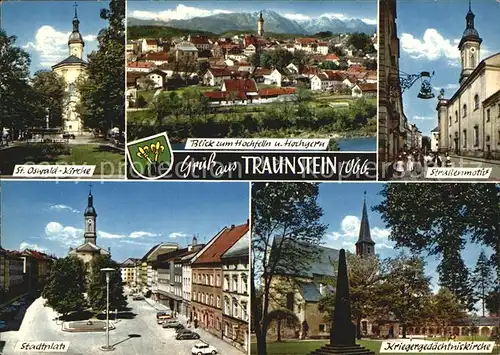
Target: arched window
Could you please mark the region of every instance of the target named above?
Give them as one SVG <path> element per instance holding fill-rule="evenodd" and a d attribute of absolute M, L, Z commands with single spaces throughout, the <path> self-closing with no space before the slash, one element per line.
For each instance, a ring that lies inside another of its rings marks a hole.
<path fill-rule="evenodd" d="M 75 91 L 75 85 L 72 83 L 68 85 L 68 93 L 69 95 L 73 95 Z"/>
<path fill-rule="evenodd" d="M 479 109 L 480 105 L 479 95 L 478 97 L 477 93 L 474 98 L 474 108 L 475 110 Z"/>
<path fill-rule="evenodd" d="M 449 126 L 451 126 L 452 122 L 452 118 L 453 117 L 449 116 Z"/>
<path fill-rule="evenodd" d="M 467 106 L 465 103 L 463 106 L 463 117 L 466 117 L 467 115 Z"/>
<path fill-rule="evenodd" d="M 455 111 L 455 122 L 458 122 L 458 111 Z"/>

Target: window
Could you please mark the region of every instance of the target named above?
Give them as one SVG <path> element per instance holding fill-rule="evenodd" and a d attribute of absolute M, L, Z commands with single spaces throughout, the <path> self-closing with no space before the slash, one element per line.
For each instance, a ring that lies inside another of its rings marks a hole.
<path fill-rule="evenodd" d="M 326 330 L 326 325 L 324 324 L 319 324 L 319 332 L 325 332 Z"/>
<path fill-rule="evenodd" d="M 229 276 L 225 276 L 224 279 L 224 285 L 223 287 L 225 291 L 228 291 L 229 289 L 229 285 L 230 281 L 229 280 Z"/>
<path fill-rule="evenodd" d="M 210 285 L 213 286 L 214 284 L 214 279 L 213 275 L 210 275 Z"/>
<path fill-rule="evenodd" d="M 294 307 L 294 293 L 291 292 L 287 294 L 286 299 L 286 308 L 293 311 Z"/>
<path fill-rule="evenodd" d="M 213 306 L 213 295 L 210 295 L 210 303 L 209 301 L 210 306 Z"/>
<path fill-rule="evenodd" d="M 490 120 L 490 109 L 487 109 L 486 114 L 486 122 L 489 122 Z"/>
<path fill-rule="evenodd" d="M 473 68 L 477 67 L 476 66 L 475 56 L 474 53 L 471 53 L 470 59 L 471 63 L 471 67 Z"/>
<path fill-rule="evenodd" d="M 236 292 L 238 292 L 238 277 L 236 274 L 234 277 L 233 275 L 233 280 L 232 287 L 231 291 Z"/>
<path fill-rule="evenodd" d="M 452 123 L 452 118 L 453 117 L 449 116 L 449 123 L 448 121 L 449 125 L 450 127 Z"/>
<path fill-rule="evenodd" d="M 478 97 L 477 93 L 474 97 L 474 110 L 475 110 L 479 109 L 480 105 L 479 95 Z"/>
<path fill-rule="evenodd" d="M 237 318 L 239 314 L 238 307 L 238 303 L 236 299 L 233 299 L 233 312 L 232 316 Z"/>
<path fill-rule="evenodd" d="M 242 284 L 242 288 L 241 292 L 244 294 L 246 294 L 248 292 L 247 287 L 248 289 L 247 282 L 248 282 L 246 274 L 241 274 Z"/>
<path fill-rule="evenodd" d="M 224 336 L 229 336 L 229 323 L 226 322 L 224 325 Z"/>
<path fill-rule="evenodd" d="M 216 286 L 218 286 L 219 288 L 220 284 L 220 276 L 218 273 L 216 276 Z"/>
<path fill-rule="evenodd" d="M 217 303 L 216 304 L 217 308 L 220 308 L 221 307 L 221 303 L 220 305 L 221 301 L 220 296 L 217 296 L 216 301 Z"/>
<path fill-rule="evenodd" d="M 248 306 L 247 302 L 243 302 L 245 301 L 241 302 L 242 314 L 242 319 L 246 321 L 248 320 L 248 311 L 247 304 Z"/>
<path fill-rule="evenodd" d="M 467 115 L 467 106 L 465 103 L 463 106 L 463 117 L 466 117 Z"/>
<path fill-rule="evenodd" d="M 224 313 L 228 315 L 231 315 L 231 311 L 230 300 L 227 296 L 225 297 L 224 298 Z"/>
<path fill-rule="evenodd" d="M 474 126 L 474 146 L 479 146 L 479 128 L 476 124 L 476 126 Z"/>
<path fill-rule="evenodd" d="M 198 292 L 198 298 L 197 296 L 198 302 L 201 302 L 202 301 L 201 294 L 202 293 Z"/>
<path fill-rule="evenodd" d="M 463 130 L 463 148 L 466 148 L 467 146 L 467 131 L 465 130 Z"/>
<path fill-rule="evenodd" d="M 458 122 L 458 111 L 455 111 L 455 122 Z"/>

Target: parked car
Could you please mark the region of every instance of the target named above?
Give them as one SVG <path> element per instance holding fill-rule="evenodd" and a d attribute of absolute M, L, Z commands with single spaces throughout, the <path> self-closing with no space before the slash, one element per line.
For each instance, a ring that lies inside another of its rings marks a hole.
<path fill-rule="evenodd" d="M 216 348 L 208 344 L 201 342 L 194 345 L 191 350 L 192 355 L 201 355 L 210 354 L 214 355 L 218 353 Z"/>
<path fill-rule="evenodd" d="M 162 312 L 157 312 L 157 316 L 156 314 L 157 320 L 157 324 L 162 324 L 166 321 L 172 318 L 172 316 L 171 312 L 167 311 L 160 311 Z"/>
<path fill-rule="evenodd" d="M 182 324 L 180 324 L 175 328 L 176 332 L 177 333 L 178 333 L 186 329 L 186 327 Z"/>
<path fill-rule="evenodd" d="M 70 132 L 65 132 L 62 134 L 62 138 L 65 139 L 75 139 L 75 135 L 73 134 L 68 133 Z"/>
<path fill-rule="evenodd" d="M 182 330 L 178 332 L 176 336 L 176 340 L 197 339 L 200 339 L 200 335 L 197 333 L 190 330 L 184 329 L 182 329 Z"/>
<path fill-rule="evenodd" d="M 162 323 L 162 327 L 165 328 L 174 328 L 178 327 L 181 323 L 177 320 L 173 319 L 169 320 L 168 320 Z"/>

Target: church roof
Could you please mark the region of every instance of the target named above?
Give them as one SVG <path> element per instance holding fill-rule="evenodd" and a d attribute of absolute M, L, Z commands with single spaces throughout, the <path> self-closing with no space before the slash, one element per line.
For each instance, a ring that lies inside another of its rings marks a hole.
<path fill-rule="evenodd" d="M 110 253 L 106 250 L 92 243 L 88 242 L 85 243 L 74 249 L 77 252 L 99 252 L 102 254 L 108 254 Z"/>
<path fill-rule="evenodd" d="M 430 132 L 439 132 L 439 126 L 437 126 Z"/>
<path fill-rule="evenodd" d="M 359 236 L 358 240 L 356 244 L 364 242 L 364 243 L 375 244 L 371 237 L 370 229 L 369 224 L 367 212 L 366 201 L 366 199 L 363 204 L 363 208 L 362 217 L 359 234 Z"/>
<path fill-rule="evenodd" d="M 81 64 L 86 65 L 87 63 L 81 59 L 75 56 L 71 55 L 62 61 L 52 66 L 52 68 L 54 68 L 65 65 L 74 64 Z"/>

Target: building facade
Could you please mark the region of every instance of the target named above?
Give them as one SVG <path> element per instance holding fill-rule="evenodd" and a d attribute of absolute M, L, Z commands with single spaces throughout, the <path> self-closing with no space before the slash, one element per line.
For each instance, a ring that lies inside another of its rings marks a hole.
<path fill-rule="evenodd" d="M 192 306 L 193 320 L 200 326 L 218 337 L 223 338 L 222 309 L 223 290 L 222 287 L 222 263 L 221 256 L 248 232 L 248 222 L 245 224 L 223 228 L 218 234 L 213 237 L 207 245 L 193 258 L 191 266 L 192 270 Z"/>
<path fill-rule="evenodd" d="M 130 286 L 138 284 L 137 283 L 137 266 L 140 262 L 140 259 L 133 258 L 129 258 L 124 261 L 124 262 L 120 264 L 120 269 L 122 281 L 126 283 L 126 284 Z"/>
<path fill-rule="evenodd" d="M 405 117 L 403 112 L 402 95 L 399 83 L 399 65 L 400 47 L 396 22 L 397 11 L 396 0 L 381 0 L 379 4 L 379 29 L 380 33 L 379 44 L 379 111 L 378 156 L 380 162 L 392 162 L 404 148 L 405 126 Z"/>
<path fill-rule="evenodd" d="M 77 15 L 76 6 L 73 22 L 73 30 L 69 37 L 68 41 L 69 57 L 51 67 L 52 71 L 62 77 L 65 81 L 66 85 L 67 101 L 62 115 L 63 121 L 63 130 L 79 136 L 84 133 L 84 129 L 83 122 L 76 110 L 77 105 L 80 100 L 76 87 L 76 81 L 86 70 L 87 64 L 83 59 L 83 51 L 85 43 L 79 29 L 80 22 Z M 50 123 L 50 111 L 49 113 L 49 125 Z"/>
<path fill-rule="evenodd" d="M 250 303 L 249 290 L 250 281 L 249 264 L 249 247 L 250 245 L 249 234 L 248 232 L 222 255 L 223 303 L 222 309 L 223 329 L 222 333 L 223 339 L 242 351 L 247 354 L 249 345 L 249 329 L 248 324 L 250 311 L 249 307 Z"/>
<path fill-rule="evenodd" d="M 86 264 L 90 263 L 95 256 L 99 255 L 110 256 L 110 251 L 102 248 L 97 245 L 97 235 L 96 222 L 97 214 L 93 204 L 93 196 L 91 191 L 89 191 L 88 200 L 88 204 L 84 212 L 84 243 L 76 248 L 70 248 L 68 255 L 75 256 L 79 258 Z"/>
<path fill-rule="evenodd" d="M 498 114 L 500 102 L 500 53 L 496 53 L 481 61 L 480 57 L 482 40 L 475 26 L 474 20 L 475 16 L 469 4 L 469 10 L 466 15 L 466 26 L 459 44 L 461 72 L 459 78 L 460 86 L 450 99 L 445 98 L 443 89 L 440 94 L 437 107 L 437 112 L 439 132 L 439 151 L 448 152 L 458 155 L 484 158 L 489 159 L 500 159 L 500 118 Z"/>

